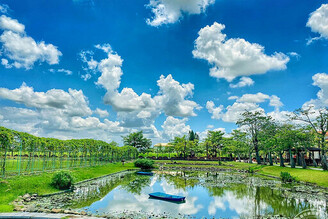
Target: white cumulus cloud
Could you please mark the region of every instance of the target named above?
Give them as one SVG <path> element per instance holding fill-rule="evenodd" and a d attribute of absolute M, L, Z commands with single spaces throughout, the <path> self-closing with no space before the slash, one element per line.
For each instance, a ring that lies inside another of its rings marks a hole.
<path fill-rule="evenodd" d="M 319 8 L 315 11 L 311 13 L 307 23 L 306 26 L 310 28 L 312 32 L 319 33 L 321 37 L 328 39 L 328 4 L 322 4 L 320 8 Z"/>
<path fill-rule="evenodd" d="M 18 22 L 18 20 L 10 18 L 5 15 L 0 15 L 0 28 L 3 32 L 0 37 L 0 43 L 2 43 L 2 55 L 1 64 L 8 68 L 12 67 L 29 69 L 32 68 L 35 62 L 46 62 L 51 65 L 59 63 L 59 58 L 62 54 L 57 48 L 57 47 L 51 44 L 47 44 L 43 41 L 37 42 L 31 37 L 26 34 L 24 25 Z"/>
<path fill-rule="evenodd" d="M 236 84 L 230 84 L 229 86 L 232 88 L 238 88 L 247 86 L 251 86 L 255 83 L 254 82 L 251 78 L 247 77 L 243 76 L 245 77 L 241 77 L 239 82 Z"/>
<path fill-rule="evenodd" d="M 101 118 L 106 117 L 110 116 L 109 115 L 108 111 L 106 110 L 104 110 L 97 108 L 96 109 L 94 112 L 94 113 L 98 114 Z"/>
<path fill-rule="evenodd" d="M 178 116 L 183 117 L 194 116 L 196 115 L 195 110 L 200 109 L 200 106 L 195 102 L 188 99 L 193 96 L 194 85 L 190 83 L 185 84 L 181 84 L 177 81 L 173 79 L 172 75 L 164 76 L 162 75 L 157 82 L 159 89 L 158 94 L 153 97 L 149 94 L 145 93 L 139 95 L 131 88 L 123 88 L 120 92 L 121 78 L 123 74 L 122 68 L 123 60 L 116 52 L 114 52 L 109 44 L 105 44 L 101 45 L 95 45 L 96 48 L 104 51 L 107 55 L 107 57 L 99 61 L 93 60 L 93 52 L 81 52 L 82 61 L 87 64 L 86 71 L 100 72 L 101 74 L 96 83 L 106 89 L 106 93 L 104 97 L 104 103 L 110 105 L 118 112 L 118 116 L 124 119 L 123 124 L 128 125 L 144 124 L 144 120 L 152 120 L 161 113 L 163 112 L 168 116 Z"/>
<path fill-rule="evenodd" d="M 320 89 L 317 94 L 317 98 L 316 99 L 312 99 L 304 104 L 303 107 L 305 107 L 305 108 L 311 105 L 314 105 L 316 109 L 317 108 L 327 107 L 328 105 L 328 74 L 326 73 L 317 73 L 312 77 L 313 83 L 314 86 L 318 86 Z"/>
<path fill-rule="evenodd" d="M 0 28 L 3 30 L 10 30 L 14 32 L 23 33 L 25 29 L 25 26 L 22 24 L 17 21 L 19 20 L 13 19 L 4 15 L 1 15 L 0 18 Z"/>
<path fill-rule="evenodd" d="M 207 60 L 213 67 L 210 70 L 210 75 L 218 79 L 223 78 L 231 82 L 235 78 L 241 76 L 248 76 L 258 74 L 263 74 L 271 70 L 283 70 L 287 68 L 286 65 L 289 61 L 289 57 L 282 53 L 278 52 L 271 55 L 266 55 L 264 52 L 264 47 L 258 44 L 249 42 L 241 38 L 233 38 L 227 39 L 227 35 L 221 32 L 225 29 L 225 25 L 214 22 L 214 25 L 203 27 L 198 33 L 198 37 L 195 42 L 195 47 L 192 53 L 195 58 Z"/>
<path fill-rule="evenodd" d="M 210 117 L 213 119 L 217 119 L 217 120 L 221 119 L 225 122 L 236 122 L 245 111 L 260 111 L 264 112 L 264 108 L 261 108 L 259 104 L 269 101 L 269 106 L 274 107 L 275 111 L 275 118 L 281 115 L 279 109 L 284 105 L 280 100 L 280 98 L 275 95 L 270 96 L 266 94 L 260 92 L 255 94 L 245 94 L 240 97 L 234 96 L 228 98 L 231 100 L 236 100 L 233 104 L 226 107 L 222 105 L 216 107 L 213 101 L 207 101 L 206 107 L 208 111 L 212 116 Z"/>
<path fill-rule="evenodd" d="M 151 0 L 147 6 L 149 8 L 150 8 L 153 15 L 152 19 L 147 19 L 147 24 L 154 26 L 159 26 L 165 24 L 169 24 L 177 22 L 185 14 L 197 14 L 204 13 L 209 5 L 214 4 L 215 0 Z"/>
<path fill-rule="evenodd" d="M 163 130 L 163 138 L 168 140 L 172 140 L 174 137 L 179 136 L 187 135 L 190 130 L 190 126 L 185 124 L 188 120 L 187 118 L 181 119 L 175 118 L 171 116 L 168 116 L 164 122 L 162 126 Z"/>

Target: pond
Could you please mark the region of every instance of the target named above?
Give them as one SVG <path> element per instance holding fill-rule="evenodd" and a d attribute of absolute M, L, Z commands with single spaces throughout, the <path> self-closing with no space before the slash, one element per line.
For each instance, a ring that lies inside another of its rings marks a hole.
<path fill-rule="evenodd" d="M 134 172 L 121 173 L 77 186 L 74 192 L 65 194 L 64 197 L 51 197 L 43 198 L 42 203 L 54 205 L 62 202 L 61 208 L 65 207 L 98 215 L 111 215 L 115 218 L 125 217 L 142 218 L 147 217 L 192 218 L 257 218 L 270 216 L 274 215 L 280 218 L 292 218 L 299 213 L 307 209 L 313 209 L 317 212 L 321 212 L 321 218 L 327 211 L 327 191 L 306 186 L 292 186 L 284 185 L 279 181 L 252 176 L 242 173 L 210 172 L 158 171 L 152 176 L 144 176 L 138 175 Z M 148 194 L 153 192 L 164 192 L 170 194 L 185 196 L 186 198 L 185 203 L 176 203 L 154 199 L 150 199 Z"/>

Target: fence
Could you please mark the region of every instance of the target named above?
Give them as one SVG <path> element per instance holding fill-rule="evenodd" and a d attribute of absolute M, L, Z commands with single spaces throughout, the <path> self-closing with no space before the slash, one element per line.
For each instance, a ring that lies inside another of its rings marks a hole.
<path fill-rule="evenodd" d="M 24 151 L 22 147 L 15 147 L 16 149 L 12 151 L 11 147 L 2 147 L 0 150 L 0 177 L 5 177 L 26 174 L 32 174 L 38 172 L 42 172 L 81 167 L 95 166 L 107 164 L 108 163 L 121 161 L 122 159 L 127 160 L 135 159 L 138 153 L 134 150 L 108 150 L 105 152 L 84 150 L 86 151 L 72 151 L 68 150 L 54 151 L 47 150 L 39 151 Z"/>

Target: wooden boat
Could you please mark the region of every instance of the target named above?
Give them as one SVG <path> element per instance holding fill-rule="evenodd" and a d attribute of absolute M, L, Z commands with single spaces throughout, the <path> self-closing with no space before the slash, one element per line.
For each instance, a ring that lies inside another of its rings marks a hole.
<path fill-rule="evenodd" d="M 160 192 L 154 192 L 156 193 L 151 193 L 148 195 L 152 198 L 155 198 L 165 200 L 179 202 L 181 202 L 185 200 L 185 197 L 183 196 L 172 195 Z"/>
<path fill-rule="evenodd" d="M 142 175 L 146 175 L 153 176 L 153 173 L 151 172 L 146 172 L 140 171 L 138 172 L 137 173 L 137 174 Z"/>

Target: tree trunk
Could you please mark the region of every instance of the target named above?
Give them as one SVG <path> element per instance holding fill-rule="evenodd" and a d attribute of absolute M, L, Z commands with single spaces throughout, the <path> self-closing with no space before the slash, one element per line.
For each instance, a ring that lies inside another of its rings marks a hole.
<path fill-rule="evenodd" d="M 264 155 L 263 158 L 263 164 L 266 165 L 266 155 Z"/>
<path fill-rule="evenodd" d="M 321 157 L 321 163 L 323 170 L 328 170 L 328 167 L 326 155 L 322 154 Z"/>
<path fill-rule="evenodd" d="M 295 168 L 295 164 L 292 153 L 291 147 L 289 147 L 290 162 L 291 168 Z"/>
<path fill-rule="evenodd" d="M 207 160 L 209 158 L 208 147 L 208 142 L 206 142 L 206 152 Z"/>
<path fill-rule="evenodd" d="M 4 158 L 3 159 L 2 172 L 3 174 L 1 175 L 5 176 L 6 169 L 6 165 L 7 151 L 7 147 L 8 146 L 4 145 L 5 149 Z"/>
<path fill-rule="evenodd" d="M 270 151 L 269 154 L 269 165 L 272 166 L 273 166 L 273 164 L 272 155 Z"/>
<path fill-rule="evenodd" d="M 325 138 L 326 132 L 322 132 L 321 145 L 321 163 L 323 170 L 328 170 L 328 166 L 325 154 Z"/>
<path fill-rule="evenodd" d="M 249 163 L 252 163 L 252 153 L 250 151 L 249 158 Z"/>
<path fill-rule="evenodd" d="M 297 151 L 297 164 L 298 166 L 302 166 L 302 159 L 299 151 Z"/>
<path fill-rule="evenodd" d="M 281 152 L 279 152 L 280 163 L 280 167 L 285 167 L 284 162 L 284 160 Z"/>
<path fill-rule="evenodd" d="M 314 168 L 315 167 L 317 167 L 317 162 L 315 161 L 314 154 L 312 154 L 312 157 L 310 153 L 311 158 L 313 161 Z M 313 151 L 313 153 L 314 153 L 314 152 Z"/>
<path fill-rule="evenodd" d="M 261 159 L 259 155 L 258 147 L 257 140 L 255 140 L 254 148 L 256 153 L 256 159 L 258 164 L 261 164 Z"/>
<path fill-rule="evenodd" d="M 302 166 L 303 169 L 306 169 L 307 167 L 305 159 L 304 154 L 305 153 L 301 152 L 301 156 Z"/>

